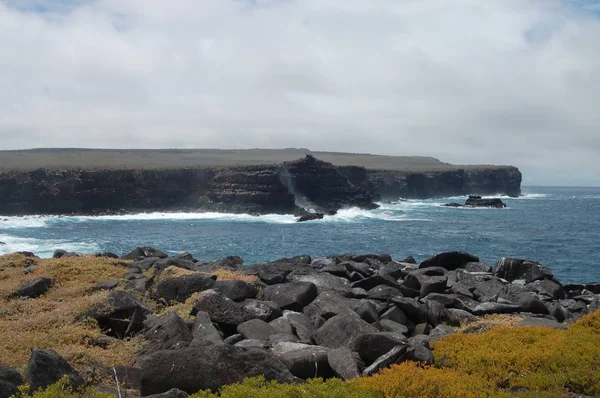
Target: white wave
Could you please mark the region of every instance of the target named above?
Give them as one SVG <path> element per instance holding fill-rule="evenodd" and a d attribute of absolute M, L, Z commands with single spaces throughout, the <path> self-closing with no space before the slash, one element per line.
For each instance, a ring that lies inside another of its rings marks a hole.
<path fill-rule="evenodd" d="M 320 220 L 310 221 L 308 222 L 343 223 L 358 222 L 368 220 L 393 221 L 430 221 L 429 219 L 415 218 L 409 218 L 406 213 L 397 211 L 390 209 L 384 209 L 380 208 L 375 210 L 367 210 L 354 207 L 352 208 L 342 209 L 338 211 L 336 215 L 330 216 L 326 216 Z"/>
<path fill-rule="evenodd" d="M 31 238 L 25 238 L 8 235 L 0 235 L 0 242 L 5 243 L 0 245 L 0 255 L 22 251 L 29 251 L 41 257 L 51 257 L 55 249 L 62 249 L 71 252 L 71 251 L 81 253 L 92 253 L 99 250 L 97 243 L 87 242 L 60 240 L 47 240 Z"/>
<path fill-rule="evenodd" d="M 35 228 L 41 228 L 46 227 L 49 220 L 54 217 L 42 216 L 37 216 L 34 215 L 30 216 L 19 216 L 21 217 L 13 216 L 8 217 L 6 216 L 0 216 L 0 230 L 5 229 Z"/>
<path fill-rule="evenodd" d="M 188 212 L 153 212 L 149 213 L 142 213 L 122 215 L 96 216 L 87 216 L 69 217 L 76 221 L 92 221 L 96 220 L 117 221 L 137 221 L 172 220 L 212 220 L 246 222 L 260 222 L 280 224 L 294 223 L 296 218 L 292 215 L 269 214 L 257 216 L 246 214 L 239 214 L 211 212 L 194 213 Z"/>

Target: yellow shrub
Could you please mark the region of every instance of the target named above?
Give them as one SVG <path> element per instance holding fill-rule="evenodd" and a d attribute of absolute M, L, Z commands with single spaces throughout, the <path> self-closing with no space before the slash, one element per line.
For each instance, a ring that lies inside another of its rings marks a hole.
<path fill-rule="evenodd" d="M 585 315 L 580 318 L 571 326 L 571 330 L 575 332 L 593 333 L 600 334 L 600 309 L 590 314 Z"/>
<path fill-rule="evenodd" d="M 28 387 L 21 388 L 21 393 L 16 395 L 19 398 L 116 398 L 115 394 L 103 393 L 99 392 L 96 388 L 86 388 L 81 390 L 73 391 L 68 385 L 68 377 L 64 376 L 61 380 L 45 389 L 39 390 L 30 395 L 26 393 Z"/>

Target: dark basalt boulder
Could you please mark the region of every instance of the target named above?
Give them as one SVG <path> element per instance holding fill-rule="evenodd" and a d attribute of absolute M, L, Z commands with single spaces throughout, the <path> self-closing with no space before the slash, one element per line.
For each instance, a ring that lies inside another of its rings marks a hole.
<path fill-rule="evenodd" d="M 352 338 L 359 335 L 369 333 L 377 333 L 378 331 L 375 327 L 364 321 L 356 315 L 352 316 L 337 315 L 328 320 L 319 328 L 314 333 L 314 340 L 319 345 L 330 348 L 338 348 L 347 345 Z"/>
<path fill-rule="evenodd" d="M 477 321 L 477 317 L 466 311 L 459 309 L 449 308 L 444 310 L 444 318 L 447 323 L 451 326 L 459 327 L 467 325 L 470 323 Z"/>
<path fill-rule="evenodd" d="M 296 222 L 303 222 L 315 220 L 319 220 L 324 218 L 324 213 L 308 213 L 303 215 L 302 215 L 296 219 Z"/>
<path fill-rule="evenodd" d="M 201 311 L 196 313 L 195 320 L 191 330 L 193 336 L 193 340 L 200 341 L 205 341 L 211 344 L 222 344 L 223 341 L 218 331 L 212 323 L 209 315 L 205 312 Z"/>
<path fill-rule="evenodd" d="M 242 266 L 244 261 L 240 256 L 229 256 L 222 259 L 214 261 L 206 262 L 208 261 L 197 261 L 194 266 L 194 270 L 201 272 L 206 272 L 208 273 L 213 272 L 218 269 L 222 269 L 235 271 L 247 268 Z"/>
<path fill-rule="evenodd" d="M 206 290 L 199 296 L 192 309 L 191 315 L 195 315 L 199 312 L 206 312 L 212 321 L 222 326 L 237 328 L 237 325 L 254 318 L 253 313 L 247 310 L 242 303 L 238 303 L 212 290 Z"/>
<path fill-rule="evenodd" d="M 385 285 L 379 285 L 367 291 L 368 295 L 367 298 L 374 300 L 386 301 L 395 296 L 401 295 L 400 290 L 394 287 L 389 286 Z"/>
<path fill-rule="evenodd" d="M 46 277 L 41 278 L 29 281 L 24 284 L 15 291 L 15 296 L 20 297 L 35 298 L 43 295 L 52 287 L 54 283 L 54 278 Z"/>
<path fill-rule="evenodd" d="M 293 333 L 299 338 L 299 342 L 307 344 L 314 344 L 314 339 L 313 337 L 315 329 L 313 325 L 305 315 L 301 313 L 294 312 L 288 311 L 284 311 L 283 318 L 289 323 Z"/>
<path fill-rule="evenodd" d="M 244 322 L 237 326 L 237 332 L 242 335 L 244 339 L 268 340 L 270 336 L 277 333 L 277 330 L 270 325 L 264 321 L 257 319 L 251 319 L 251 320 Z"/>
<path fill-rule="evenodd" d="M 409 359 L 412 354 L 412 347 L 410 353 L 408 345 L 398 345 L 393 348 L 388 352 L 375 360 L 372 364 L 363 371 L 363 376 L 370 376 L 376 373 L 380 370 L 387 367 L 391 366 L 392 364 L 399 363 L 403 362 Z"/>
<path fill-rule="evenodd" d="M 120 258 L 126 260 L 130 260 L 137 261 L 152 257 L 167 258 L 168 255 L 161 251 L 157 249 L 150 247 L 138 247 L 131 251 L 121 256 Z"/>
<path fill-rule="evenodd" d="M 345 317 L 357 316 L 353 310 L 353 305 L 352 301 L 333 292 L 323 292 L 314 300 L 310 304 L 304 308 L 303 312 L 311 323 L 313 325 L 320 325 L 325 321 L 337 315 L 341 315 Z"/>
<path fill-rule="evenodd" d="M 507 280 L 510 282 L 521 279 L 528 283 L 544 279 L 553 279 L 553 275 L 549 268 L 543 266 L 537 262 L 513 258 L 507 257 L 502 257 L 496 264 L 493 270 L 494 275 Z"/>
<path fill-rule="evenodd" d="M 367 364 L 371 364 L 381 356 L 385 354 L 397 345 L 405 345 L 407 341 L 406 337 L 401 334 L 390 332 L 380 332 L 376 333 L 364 334 L 354 337 L 348 344 L 348 348 L 352 351 L 357 352 L 362 360 Z"/>
<path fill-rule="evenodd" d="M 256 287 L 246 282 L 239 280 L 233 280 L 221 281 L 217 280 L 211 288 L 221 294 L 235 301 L 242 301 L 246 299 L 251 299 L 257 296 L 258 292 Z"/>
<path fill-rule="evenodd" d="M 263 375 L 267 381 L 274 380 L 284 383 L 290 383 L 294 381 L 294 377 L 283 363 L 265 350 L 252 348 L 248 349 L 224 344 L 177 350 L 166 350 L 157 352 L 146 359 L 141 367 L 141 395 L 164 392 L 174 388 L 178 388 L 190 394 L 203 390 L 209 389 L 215 392 L 224 385 L 240 382 L 245 378 Z"/>
<path fill-rule="evenodd" d="M 301 282 L 310 282 L 316 286 L 318 294 L 322 294 L 324 292 L 335 292 L 345 296 L 351 296 L 353 287 L 347 279 L 327 273 L 310 273 L 302 275 L 297 270 L 292 274 L 288 275 L 287 279 L 290 283 L 294 281 Z"/>
<path fill-rule="evenodd" d="M 0 365 L 0 398 L 9 398 L 18 392 L 18 386 L 23 385 L 23 378 L 19 372 L 13 369 L 8 368 Z"/>
<path fill-rule="evenodd" d="M 176 312 L 170 312 L 151 323 L 151 327 L 143 334 L 147 342 L 142 351 L 141 355 L 146 355 L 160 350 L 171 349 L 177 349 L 187 347 L 194 337 L 188 326 L 182 318 Z"/>
<path fill-rule="evenodd" d="M 194 270 L 197 264 L 192 261 L 181 258 L 173 257 L 175 258 L 163 258 L 158 260 L 153 263 L 152 268 L 160 272 L 169 267 L 172 266 L 188 270 Z"/>
<path fill-rule="evenodd" d="M 106 331 L 110 336 L 121 338 L 134 335 L 143 329 L 143 322 L 151 311 L 141 302 L 130 293 L 123 291 L 111 291 L 108 296 L 105 302 L 99 304 L 93 307 L 83 316 L 95 319 L 102 330 Z"/>
<path fill-rule="evenodd" d="M 29 394 L 31 395 L 36 391 L 47 387 L 59 381 L 64 375 L 68 376 L 68 384 L 71 388 L 76 389 L 84 385 L 84 381 L 80 374 L 72 368 L 70 364 L 53 350 L 49 349 L 44 350 L 35 348 L 32 348 L 31 355 L 26 370 L 25 379 L 29 387 Z"/>
<path fill-rule="evenodd" d="M 257 298 L 261 300 L 274 301 L 282 310 L 301 311 L 307 305 L 311 303 L 317 296 L 317 289 L 316 285 L 310 282 L 298 281 L 282 284 L 269 286 L 265 288 L 258 294 Z"/>
<path fill-rule="evenodd" d="M 176 388 L 175 388 L 163 393 L 148 395 L 144 397 L 146 398 L 188 398 L 189 396 L 190 395 L 183 391 Z"/>
<path fill-rule="evenodd" d="M 421 282 L 420 293 L 420 297 L 425 297 L 431 293 L 442 293 L 446 290 L 447 282 L 448 278 L 444 276 L 431 276 L 426 278 Z"/>
<path fill-rule="evenodd" d="M 423 261 L 419 266 L 419 268 L 437 267 L 441 267 L 450 270 L 454 270 L 460 268 L 464 268 L 467 263 L 472 262 L 479 262 L 479 257 L 470 254 L 465 252 L 452 251 L 454 252 L 446 252 L 435 255 Z"/>
<path fill-rule="evenodd" d="M 499 314 L 516 313 L 523 311 L 519 305 L 494 302 L 486 302 L 478 305 L 472 312 L 476 315 Z"/>
<path fill-rule="evenodd" d="M 334 376 L 343 380 L 347 380 L 360 377 L 360 371 L 358 363 L 350 350 L 346 347 L 342 347 L 335 349 L 330 349 L 327 353 L 327 358 L 329 365 L 333 372 Z"/>
<path fill-rule="evenodd" d="M 217 277 L 213 275 L 208 276 L 199 274 L 193 274 L 170 278 L 162 280 L 156 285 L 155 296 L 168 302 L 176 301 L 183 302 L 194 293 L 200 292 L 211 288 L 215 285 Z"/>
<path fill-rule="evenodd" d="M 333 372 L 329 364 L 328 357 L 329 349 L 320 346 L 308 345 L 296 343 L 280 343 L 275 346 L 271 350 L 274 356 L 284 363 L 293 375 L 302 379 L 317 378 L 315 377 L 329 378 L 333 376 Z"/>
<path fill-rule="evenodd" d="M 427 322 L 427 314 L 425 306 L 417 300 L 413 298 L 403 297 L 395 297 L 390 300 L 408 317 L 408 318 L 418 323 Z"/>

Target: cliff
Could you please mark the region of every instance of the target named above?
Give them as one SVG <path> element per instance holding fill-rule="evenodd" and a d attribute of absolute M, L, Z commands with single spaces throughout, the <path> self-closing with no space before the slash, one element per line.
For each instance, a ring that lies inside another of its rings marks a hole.
<path fill-rule="evenodd" d="M 309 155 L 298 160 L 258 165 L 205 166 L 152 169 L 28 169 L 0 171 L 0 215 L 48 214 L 97 214 L 121 212 L 159 211 L 214 211 L 259 214 L 273 213 L 286 214 L 301 214 L 308 209 L 329 213 L 345 207 L 375 208 L 374 201 L 404 198 L 421 198 L 476 194 L 506 194 L 515 195 L 520 193 L 521 173 L 514 166 L 453 168 L 443 163 L 430 166 L 428 171 L 410 171 L 371 169 L 361 166 L 335 165 Z M 350 161 L 344 158 L 341 164 Z"/>

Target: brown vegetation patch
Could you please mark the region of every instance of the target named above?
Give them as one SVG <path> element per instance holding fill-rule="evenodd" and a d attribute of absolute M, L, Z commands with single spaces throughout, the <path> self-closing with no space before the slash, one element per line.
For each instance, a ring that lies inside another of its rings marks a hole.
<path fill-rule="evenodd" d="M 133 355 L 139 348 L 141 341 L 137 339 L 111 341 L 106 349 L 95 346 L 90 342 L 103 335 L 95 322 L 80 318 L 92 306 L 102 303 L 106 299 L 107 292 L 92 291 L 96 283 L 108 279 L 118 279 L 124 277 L 126 270 L 119 261 L 96 257 L 81 257 L 62 259 L 35 259 L 36 271 L 26 274 L 21 266 L 30 262 L 20 255 L 9 255 L 0 257 L 0 308 L 0 357 L 3 365 L 23 369 L 28 362 L 31 347 L 52 348 L 75 366 L 92 363 L 105 366 L 129 364 Z M 55 284 L 46 295 L 33 299 L 10 298 L 14 290 L 26 282 L 41 277 L 51 277 L 55 279 Z"/>

